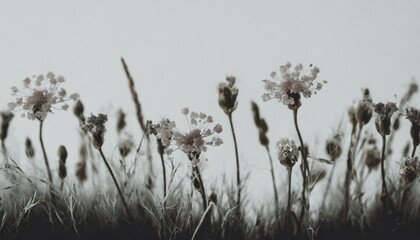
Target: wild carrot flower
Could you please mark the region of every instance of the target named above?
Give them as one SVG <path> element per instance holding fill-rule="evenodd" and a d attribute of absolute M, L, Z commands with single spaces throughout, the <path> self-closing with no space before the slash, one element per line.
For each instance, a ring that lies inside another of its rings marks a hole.
<path fill-rule="evenodd" d="M 190 160 L 195 162 L 194 163 L 198 163 L 199 157 L 202 152 L 206 152 L 208 146 L 220 146 L 223 142 L 221 138 L 216 136 L 224 130 L 220 124 L 216 124 L 212 127 L 208 126 L 213 122 L 212 116 L 192 111 L 190 112 L 188 109 L 184 108 L 182 112 L 186 116 L 189 121 L 190 130 L 187 132 L 182 132 L 174 128 L 173 129 L 173 139 L 177 148 L 186 153 Z"/>
<path fill-rule="evenodd" d="M 391 125 L 391 118 L 394 113 L 398 110 L 395 103 L 391 102 L 386 103 L 388 104 L 380 103 L 376 104 L 375 107 L 375 111 L 377 114 L 375 124 L 377 130 L 382 136 L 389 135 L 391 131 L 390 129 Z"/>
<path fill-rule="evenodd" d="M 292 168 L 298 160 L 299 154 L 298 148 L 293 140 L 290 140 L 286 138 L 281 138 L 277 143 L 277 147 L 278 151 L 277 153 L 278 159 L 282 165 L 284 165 L 288 170 L 292 169 Z"/>
<path fill-rule="evenodd" d="M 234 76 L 227 76 L 226 79 L 227 82 L 223 82 L 219 84 L 218 89 L 219 96 L 218 101 L 219 105 L 226 114 L 229 115 L 236 109 L 238 104 L 237 100 L 238 92 L 239 92 L 235 85 L 236 79 Z"/>
<path fill-rule="evenodd" d="M 106 123 L 108 119 L 106 114 L 102 114 L 100 113 L 96 116 L 93 114 L 88 118 L 86 122 L 82 122 L 81 125 L 82 129 L 91 133 L 93 137 L 93 144 L 96 149 L 100 149 L 102 146 L 104 142 L 104 135 L 106 131 L 105 124 Z"/>
<path fill-rule="evenodd" d="M 37 119 L 41 121 L 45 119 L 49 112 L 52 112 L 52 109 L 60 110 L 66 110 L 70 107 L 66 102 L 70 100 L 76 101 L 79 97 L 79 94 L 75 93 L 69 95 L 66 90 L 60 87 L 65 80 L 64 77 L 55 74 L 50 71 L 46 76 L 42 75 L 35 75 L 30 78 L 28 77 L 23 80 L 23 89 L 20 90 L 16 87 L 12 87 L 12 95 L 16 97 L 15 101 L 8 103 L 9 110 L 22 110 L 25 112 L 20 116 L 33 120 Z"/>
<path fill-rule="evenodd" d="M 327 81 L 319 82 L 315 84 L 314 82 L 317 77 L 318 73 L 320 72 L 318 67 L 310 65 L 310 73 L 307 75 L 302 74 L 303 69 L 303 65 L 301 64 L 296 65 L 292 70 L 292 64 L 288 63 L 285 65 L 279 67 L 279 73 L 275 71 L 271 73 L 272 80 L 264 80 L 266 93 L 262 97 L 263 101 L 268 101 L 274 99 L 276 99 L 284 104 L 289 106 L 290 109 L 298 109 L 301 105 L 300 99 L 302 94 L 304 98 L 308 98 L 315 94 L 322 89 L 323 85 Z"/>
<path fill-rule="evenodd" d="M 419 176 L 420 172 L 420 162 L 417 156 L 415 157 L 404 157 L 403 161 L 400 164 L 400 173 L 401 175 L 407 183 L 411 183 L 412 182 Z"/>

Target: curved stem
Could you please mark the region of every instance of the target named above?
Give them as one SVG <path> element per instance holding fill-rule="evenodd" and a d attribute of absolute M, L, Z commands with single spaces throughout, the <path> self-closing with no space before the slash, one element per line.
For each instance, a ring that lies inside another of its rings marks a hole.
<path fill-rule="evenodd" d="M 128 205 L 118 184 L 114 174 L 110 166 L 107 161 L 105 156 L 101 148 L 98 149 L 98 150 L 109 172 L 113 180 L 119 194 L 123 203 L 125 209 L 128 217 L 129 217 L 130 221 L 131 221 L 135 220 L 133 219 L 129 210 Z"/>
<path fill-rule="evenodd" d="M 237 177 L 237 198 L 238 212 L 240 212 L 241 194 L 241 189 L 240 170 L 240 166 L 239 162 L 238 149 L 236 137 L 233 124 L 232 115 L 233 114 L 229 114 L 228 116 L 233 137 L 235 152 L 236 157 Z"/>
<path fill-rule="evenodd" d="M 296 129 L 300 143 L 300 149 L 303 161 L 302 160 L 301 169 L 303 179 L 302 200 L 303 204 L 302 208 L 301 217 L 302 219 L 304 215 L 304 214 L 309 208 L 309 202 L 307 202 L 307 195 L 306 197 L 307 192 L 308 178 L 310 175 L 308 166 L 306 150 L 304 144 L 298 125 L 297 118 L 297 114 L 298 110 L 296 109 L 297 110 L 293 110 L 294 120 L 295 129 Z M 301 224 L 303 222 L 301 218 Z"/>
<path fill-rule="evenodd" d="M 200 186 L 201 190 L 200 192 L 202 197 L 203 205 L 203 211 L 206 211 L 207 207 L 207 199 L 205 191 L 204 186 L 199 169 L 195 166 L 193 166 L 193 170 L 195 171 L 196 176 L 198 179 Z"/>
<path fill-rule="evenodd" d="M 50 169 L 49 163 L 46 152 L 44 144 L 42 135 L 43 131 L 43 124 L 44 120 L 40 120 L 40 126 L 39 137 L 43 154 L 45 163 L 47 170 L 47 172 L 50 184 L 52 185 L 53 184 L 53 180 L 52 175 Z"/>
<path fill-rule="evenodd" d="M 280 213 L 278 204 L 279 204 L 278 198 L 278 194 L 277 190 L 275 177 L 274 170 L 273 162 L 269 149 L 268 145 L 266 145 L 266 149 L 269 157 L 269 159 L 271 170 L 271 174 L 273 185 L 274 197 L 276 212 L 276 218 L 277 218 L 279 213 Z"/>

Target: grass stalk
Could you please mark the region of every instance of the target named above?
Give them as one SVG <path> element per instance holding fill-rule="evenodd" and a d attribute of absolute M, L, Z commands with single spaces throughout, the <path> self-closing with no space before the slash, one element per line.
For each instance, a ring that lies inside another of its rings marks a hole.
<path fill-rule="evenodd" d="M 271 174 L 273 185 L 273 189 L 275 205 L 276 213 L 276 217 L 277 219 L 280 213 L 279 206 L 279 204 L 278 195 L 276 183 L 274 169 L 273 162 L 268 145 L 266 145 L 266 150 L 269 158 Z"/>

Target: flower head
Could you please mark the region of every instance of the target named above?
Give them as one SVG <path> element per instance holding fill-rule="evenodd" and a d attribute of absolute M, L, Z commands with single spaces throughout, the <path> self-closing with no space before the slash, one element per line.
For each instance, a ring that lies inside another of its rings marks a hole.
<path fill-rule="evenodd" d="M 12 87 L 12 95 L 16 97 L 15 101 L 8 103 L 9 110 L 22 110 L 25 112 L 20 116 L 33 120 L 37 119 L 40 120 L 44 120 L 48 114 L 52 109 L 61 110 L 67 110 L 69 106 L 66 102 L 70 100 L 76 101 L 79 97 L 79 94 L 75 93 L 69 95 L 66 90 L 59 86 L 66 80 L 61 76 L 55 75 L 50 71 L 46 76 L 42 75 L 35 75 L 30 78 L 28 77 L 23 80 L 23 88 L 21 91 L 16 87 Z"/>
<path fill-rule="evenodd" d="M 223 143 L 222 139 L 216 136 L 223 131 L 222 125 L 217 124 L 210 126 L 213 121 L 212 117 L 204 113 L 200 113 L 192 111 L 190 113 L 188 110 L 189 115 L 185 114 L 189 122 L 190 130 L 187 132 L 183 132 L 178 130 L 174 128 L 175 124 L 171 125 L 171 130 L 173 134 L 172 138 L 176 146 L 176 148 L 187 154 L 190 160 L 196 162 L 198 161 L 201 153 L 207 151 L 207 146 L 218 146 Z"/>
<path fill-rule="evenodd" d="M 277 153 L 280 163 L 290 170 L 298 160 L 299 155 L 299 151 L 294 141 L 286 138 L 281 138 L 277 143 L 277 147 L 278 151 Z"/>
<path fill-rule="evenodd" d="M 155 124 L 154 125 L 151 121 L 147 124 L 149 132 L 155 135 L 158 140 L 158 144 L 160 145 L 161 144 L 162 149 L 159 149 L 159 152 L 168 154 L 168 155 L 172 153 L 172 149 L 170 148 L 171 142 L 173 138 L 174 133 L 174 129 L 176 125 L 174 121 L 170 121 L 169 119 L 162 119 L 159 123 Z"/>
<path fill-rule="evenodd" d="M 373 114 L 373 105 L 368 88 L 364 90 L 364 95 L 363 99 L 359 102 L 356 110 L 355 115 L 357 123 L 361 126 L 366 125 L 370 120 Z"/>
<path fill-rule="evenodd" d="M 374 109 L 377 114 L 375 124 L 377 130 L 382 136 L 389 135 L 391 131 L 390 129 L 391 125 L 391 118 L 394 113 L 398 110 L 395 103 L 391 102 L 386 103 L 388 104 L 380 103 L 376 104 Z"/>
<path fill-rule="evenodd" d="M 404 157 L 403 161 L 400 164 L 400 172 L 401 176 L 403 176 L 405 181 L 408 183 L 410 183 L 414 181 L 419 175 L 420 173 L 420 162 L 417 156 L 413 158 L 409 157 Z"/>
<path fill-rule="evenodd" d="M 300 99 L 302 94 L 306 98 L 308 98 L 315 94 L 322 89 L 323 85 L 327 81 L 323 81 L 323 83 L 314 83 L 315 79 L 316 79 L 319 72 L 319 68 L 310 64 L 310 73 L 307 75 L 302 74 L 303 66 L 302 64 L 298 64 L 291 70 L 292 65 L 288 62 L 286 65 L 280 66 L 279 73 L 273 71 L 271 75 L 272 80 L 264 80 L 266 93 L 262 97 L 263 101 L 268 101 L 272 99 L 276 99 L 284 104 L 289 106 L 289 108 L 293 110 L 299 108 L 301 105 Z"/>
<path fill-rule="evenodd" d="M 218 91 L 219 95 L 218 101 L 219 105 L 226 114 L 228 115 L 232 114 L 232 113 L 237 107 L 238 101 L 237 103 L 238 89 L 235 85 L 236 79 L 234 76 L 227 76 L 226 78 L 226 82 L 221 82 L 218 87 Z"/>
<path fill-rule="evenodd" d="M 410 131 L 410 134 L 412 138 L 414 146 L 416 146 L 420 144 L 420 110 L 418 109 L 413 108 L 409 108 L 407 109 L 406 110 L 406 117 L 412 124 Z"/>
<path fill-rule="evenodd" d="M 334 136 L 327 140 L 326 147 L 327 154 L 331 157 L 332 160 L 335 160 L 341 155 L 342 151 L 341 142 L 342 144 L 342 134 L 340 133 L 338 133 L 334 135 Z"/>
<path fill-rule="evenodd" d="M 92 134 L 93 138 L 93 144 L 96 149 L 100 149 L 102 146 L 104 142 L 104 135 L 106 131 L 105 124 L 106 123 L 108 119 L 106 114 L 102 114 L 100 113 L 96 116 L 92 114 L 91 117 L 88 117 L 87 121 L 81 123 L 81 126 L 83 130 L 88 131 Z"/>

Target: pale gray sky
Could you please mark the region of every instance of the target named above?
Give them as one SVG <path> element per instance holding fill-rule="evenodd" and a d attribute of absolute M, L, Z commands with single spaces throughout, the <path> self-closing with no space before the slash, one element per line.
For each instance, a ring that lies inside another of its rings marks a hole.
<path fill-rule="evenodd" d="M 134 117 L 134 108 L 120 61 L 121 55 L 125 58 L 136 81 L 136 85 L 146 118 L 156 120 L 166 116 L 176 120 L 181 127 L 186 126 L 180 110 L 184 106 L 213 115 L 216 122 L 220 122 L 226 129 L 221 136 L 226 144 L 208 150 L 207 176 L 226 167 L 229 174 L 234 174 L 234 152 L 227 118 L 217 104 L 216 86 L 228 73 L 236 76 L 239 89 L 239 106 L 234 115 L 243 167 L 255 173 L 255 182 L 268 180 L 268 166 L 265 151 L 259 144 L 250 109 L 250 99 L 260 103 L 262 115 L 267 119 L 272 147 L 280 137 L 296 138 L 290 109 L 276 102 L 262 103 L 261 96 L 264 92 L 262 80 L 269 77 L 270 72 L 289 61 L 293 64 L 301 62 L 306 66 L 312 63 L 320 68 L 319 79 L 329 81 L 324 89 L 312 98 L 303 100 L 299 119 L 305 140 L 313 145 L 318 140 L 322 148 L 316 151 L 323 155 L 323 142 L 345 114 L 347 107 L 360 97 L 360 88 L 369 87 L 375 101 L 396 100 L 405 91 L 412 78 L 420 76 L 420 1 L 415 1 L 65 1 L 0 1 L 0 110 L 6 109 L 6 103 L 12 100 L 9 87 L 20 84 L 25 77 L 50 71 L 64 76 L 67 80 L 64 86 L 70 92 L 79 92 L 88 112 L 105 112 L 111 116 L 106 147 L 110 152 L 116 143 L 114 135 L 116 110 L 121 106 L 128 114 L 129 125 L 138 139 L 139 128 Z M 77 121 L 71 112 L 58 111 L 47 119 L 45 127 L 45 140 L 52 162 L 60 143 L 69 147 L 69 158 L 77 158 Z M 23 145 L 25 135 L 36 139 L 38 124 L 18 117 L 12 124 L 10 144 Z M 282 168 L 276 161 L 276 168 Z"/>

